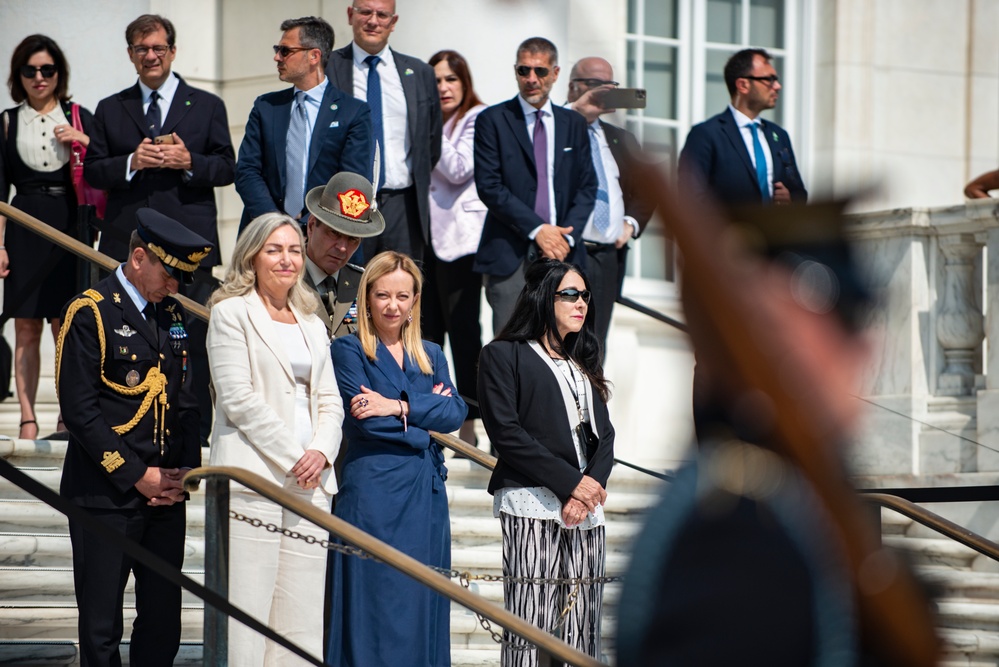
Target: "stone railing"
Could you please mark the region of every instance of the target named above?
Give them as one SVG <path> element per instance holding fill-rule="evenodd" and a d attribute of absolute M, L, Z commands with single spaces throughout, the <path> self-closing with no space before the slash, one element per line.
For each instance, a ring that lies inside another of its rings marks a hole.
<path fill-rule="evenodd" d="M 853 455 L 859 472 L 869 474 L 924 474 L 999 471 L 999 232 L 999 200 L 982 200 L 959 206 L 925 209 L 901 209 L 853 215 L 848 229 L 857 246 L 858 254 L 879 299 L 870 321 L 877 351 L 862 393 L 871 401 L 866 428 Z"/>

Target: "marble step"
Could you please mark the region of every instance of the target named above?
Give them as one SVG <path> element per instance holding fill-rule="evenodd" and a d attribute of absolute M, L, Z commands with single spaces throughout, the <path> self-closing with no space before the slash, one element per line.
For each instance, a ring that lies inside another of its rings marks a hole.
<path fill-rule="evenodd" d="M 915 564 L 957 567 L 969 567 L 978 555 L 976 551 L 952 540 L 946 539 L 919 538 L 896 536 L 883 536 L 883 543 L 888 546 L 903 550 L 911 556 Z"/>
<path fill-rule="evenodd" d="M 943 641 L 945 654 L 945 661 L 954 663 L 957 658 L 962 657 L 969 662 L 955 664 L 972 664 L 976 661 L 981 661 L 985 664 L 995 665 L 999 663 L 999 633 L 977 630 L 942 628 L 939 633 Z"/>
<path fill-rule="evenodd" d="M 940 592 L 944 599 L 949 598 L 955 598 L 973 600 L 988 600 L 999 601 L 999 573 L 959 570 L 943 567 L 924 567 L 918 567 L 919 576 L 932 588 Z"/>
<path fill-rule="evenodd" d="M 938 615 L 938 627 L 945 628 L 985 631 L 999 634 L 999 601 L 989 602 L 963 600 L 948 598 L 937 603 Z"/>
<path fill-rule="evenodd" d="M 72 550 L 68 534 L 8 533 L 0 533 L 0 565 L 11 566 L 40 566 L 45 567 L 72 566 Z M 185 565 L 192 568 L 203 569 L 205 552 L 205 541 L 203 536 L 187 535 L 185 542 Z"/>
<path fill-rule="evenodd" d="M 49 532 L 68 534 L 68 521 L 64 515 L 39 500 L 32 498 L 8 499 L 0 499 L 0 532 L 27 532 L 42 533 Z M 193 502 L 194 495 L 186 508 L 187 534 L 204 536 L 205 510 L 203 503 Z"/>
<path fill-rule="evenodd" d="M 75 641 L 78 635 L 77 631 L 78 613 L 75 603 L 53 603 L 49 604 L 33 603 L 18 605 L 6 603 L 0 604 L 0 626 L 3 639 L 66 641 Z M 181 611 L 182 637 L 187 641 L 198 642 L 202 641 L 204 614 L 202 605 L 185 604 Z M 134 606 L 126 605 L 123 609 L 123 617 L 127 635 L 136 615 Z"/>
<path fill-rule="evenodd" d="M 5 604 L 32 602 L 50 602 L 75 604 L 72 568 L 68 566 L 62 567 L 22 567 L 0 566 L 0 601 Z M 183 573 L 200 583 L 204 582 L 204 573 L 203 569 L 183 567 Z M 125 592 L 125 600 L 130 605 L 134 599 L 134 580 L 130 577 Z M 181 591 L 185 604 L 197 604 L 201 601 L 188 591 Z"/>

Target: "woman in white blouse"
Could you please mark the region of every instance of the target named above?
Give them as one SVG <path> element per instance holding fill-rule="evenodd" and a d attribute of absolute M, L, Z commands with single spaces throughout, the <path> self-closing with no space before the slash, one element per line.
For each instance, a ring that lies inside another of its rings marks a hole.
<path fill-rule="evenodd" d="M 487 488 L 494 496 L 494 514 L 500 519 L 503 539 L 503 575 L 545 579 L 603 577 L 605 570 L 604 502 L 607 496 L 605 488 L 613 463 L 614 431 L 606 408 L 610 390 L 601 368 L 599 344 L 594 333 L 589 284 L 579 267 L 554 260 L 538 260 L 527 269 L 525 286 L 506 326 L 480 355 L 478 386 L 483 424 L 499 457 Z M 505 607 L 548 632 L 556 632 L 562 608 L 569 608 L 557 636 L 586 654 L 599 658 L 602 584 L 562 585 L 504 582 Z M 531 667 L 538 664 L 537 648 L 527 645 L 517 636 L 504 636 L 514 644 L 503 644 L 501 655 L 502 667 Z M 565 597 L 575 591 L 575 603 Z"/>
<path fill-rule="evenodd" d="M 71 125 L 72 105 L 69 93 L 69 66 L 59 46 L 49 36 L 29 35 L 14 49 L 8 85 L 11 97 L 19 105 L 3 112 L 0 121 L 0 199 L 6 203 L 11 185 L 17 189 L 11 204 L 60 231 L 75 236 L 77 204 L 70 171 L 71 146 L 74 141 L 85 147 L 89 145 L 89 136 Z M 58 336 L 61 309 L 78 290 L 75 281 L 75 261 L 72 255 L 17 224 L 6 224 L 6 218 L 0 215 L 0 279 L 4 279 L 4 315 L 14 318 L 15 340 L 14 363 L 15 381 L 21 414 L 19 438 L 35 439 L 40 433 L 34 409 L 40 374 L 40 344 L 45 319 L 49 320 L 53 337 Z M 94 120 L 90 112 L 81 107 L 79 113 L 82 128 L 89 128 Z M 65 430 L 60 421 L 56 430 Z"/>
<path fill-rule="evenodd" d="M 343 411 L 330 356 L 325 324 L 315 315 L 316 298 L 301 280 L 304 266 L 303 237 L 297 222 L 285 215 L 271 212 L 257 218 L 240 234 L 222 286 L 213 294 L 207 341 L 209 360 L 216 397 L 216 416 L 210 464 L 241 467 L 259 474 L 326 512 L 338 487 L 332 467 L 340 444 Z M 326 556 L 324 549 L 238 522 L 230 523 L 230 598 L 235 604 L 321 659 Z M 303 661 L 239 623 L 229 623 L 229 666 L 298 665 Z M 246 489 L 232 488 L 230 509 L 322 540 L 328 533 Z"/>
<path fill-rule="evenodd" d="M 472 268 L 487 209 L 478 196 L 473 176 L 474 169 L 473 154 L 475 119 L 486 107 L 475 93 L 469 68 L 465 59 L 454 50 L 436 52 L 428 62 L 434 67 L 444 122 L 441 155 L 431 175 L 430 200 L 431 234 L 431 251 L 424 259 L 423 333 L 425 338 L 443 346 L 446 333 L 450 341 L 456 385 L 462 396 L 476 401 L 476 364 L 482 345 L 480 314 L 482 279 Z M 474 442 L 474 420 L 478 418 L 478 411 L 473 401 L 459 435 L 466 442 Z"/>

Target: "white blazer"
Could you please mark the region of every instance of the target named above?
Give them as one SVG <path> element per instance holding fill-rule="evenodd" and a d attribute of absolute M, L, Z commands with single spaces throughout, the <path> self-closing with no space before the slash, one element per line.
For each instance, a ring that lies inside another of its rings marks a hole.
<path fill-rule="evenodd" d="M 216 398 L 216 417 L 210 455 L 210 465 L 242 467 L 282 485 L 306 449 L 315 449 L 323 453 L 331 465 L 322 472 L 321 487 L 330 495 L 337 493 L 337 483 L 332 466 L 340 446 L 344 411 L 333 370 L 326 327 L 315 314 L 292 310 L 305 336 L 312 358 L 312 374 L 310 380 L 310 408 L 313 430 L 311 442 L 304 448 L 298 443 L 295 433 L 296 382 L 284 344 L 259 295 L 254 291 L 242 297 L 233 297 L 217 303 L 212 309 L 207 338 L 208 357 Z"/>
<path fill-rule="evenodd" d="M 479 105 L 472 108 L 456 124 L 454 116 L 444 125 L 441 156 L 431 175 L 430 200 L 431 240 L 434 251 L 439 259 L 450 262 L 477 251 L 487 210 L 485 204 L 479 199 L 474 180 L 474 127 L 476 117 L 487 105 Z"/>

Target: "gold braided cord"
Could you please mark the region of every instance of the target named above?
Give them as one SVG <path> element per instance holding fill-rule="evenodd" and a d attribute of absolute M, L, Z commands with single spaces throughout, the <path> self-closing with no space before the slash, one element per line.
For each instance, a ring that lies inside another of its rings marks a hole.
<path fill-rule="evenodd" d="M 163 410 L 153 410 L 156 423 L 154 430 L 158 431 L 161 420 L 160 411 L 165 416 L 167 379 L 158 366 L 150 368 L 143 382 L 133 387 L 112 382 L 104 374 L 104 365 L 106 353 L 106 341 L 101 314 L 95 301 L 87 297 L 81 297 L 72 303 L 68 308 L 58 336 L 55 362 L 56 372 L 56 389 L 58 394 L 63 346 L 73 318 L 78 310 L 84 306 L 89 306 L 94 313 L 100 346 L 100 357 L 101 379 L 104 384 L 120 395 L 135 396 L 145 392 L 141 405 L 133 418 L 126 423 L 112 428 L 117 434 L 122 435 L 133 429 L 145 415 L 156 398 L 159 397 Z"/>

